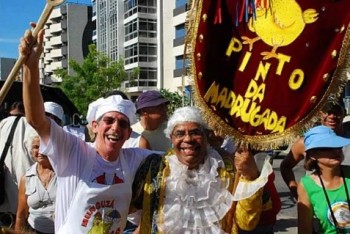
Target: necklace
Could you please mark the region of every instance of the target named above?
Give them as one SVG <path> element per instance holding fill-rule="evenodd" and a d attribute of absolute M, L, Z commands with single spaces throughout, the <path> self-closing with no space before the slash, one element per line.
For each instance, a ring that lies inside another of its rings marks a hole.
<path fill-rule="evenodd" d="M 48 173 L 45 173 L 45 170 L 42 170 L 41 174 L 38 169 L 37 171 L 38 177 L 40 181 L 45 189 L 47 188 L 51 180 L 54 173 L 54 172 L 50 170 Z"/>
<path fill-rule="evenodd" d="M 325 195 L 327 202 L 331 214 L 332 220 L 333 218 L 334 225 L 336 229 L 336 233 L 346 233 L 346 230 L 344 230 L 344 231 L 340 229 L 334 213 L 331 206 L 330 200 L 327 193 L 326 189 L 324 185 L 324 183 L 321 177 L 320 172 L 317 172 L 317 174 L 319 178 Z M 341 166 L 341 168 L 340 169 L 346 195 L 348 205 L 349 213 L 350 211 L 350 200 L 349 193 L 345 179 L 344 173 Z"/>
<path fill-rule="evenodd" d="M 43 208 L 48 206 L 54 203 L 53 202 L 51 199 L 49 191 L 44 185 L 42 181 L 38 177 L 37 184 L 37 191 L 39 203 L 39 207 L 43 207 Z"/>

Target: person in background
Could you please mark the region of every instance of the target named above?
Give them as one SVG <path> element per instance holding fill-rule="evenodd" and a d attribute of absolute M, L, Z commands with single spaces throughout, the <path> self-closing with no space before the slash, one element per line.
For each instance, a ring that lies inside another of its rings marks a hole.
<path fill-rule="evenodd" d="M 230 155 L 233 157 L 236 151 L 236 147 L 232 139 L 232 138 L 222 136 L 221 134 L 218 134 L 218 132 L 213 130 L 208 130 L 208 140 L 210 145 L 221 155 L 225 155 L 230 157 Z"/>
<path fill-rule="evenodd" d="M 152 150 L 162 151 L 164 152 L 171 147 L 170 140 L 164 136 L 164 129 L 166 128 L 167 118 L 167 106 L 170 101 L 164 98 L 159 91 L 154 90 L 150 90 L 143 93 L 139 96 L 136 102 L 136 109 L 141 119 L 137 123 L 132 125 L 132 129 L 146 138 L 148 141 Z"/>
<path fill-rule="evenodd" d="M 19 121 L 16 127 L 11 145 L 7 153 L 5 160 L 5 188 L 0 188 L 5 190 L 5 199 L 4 203 L 0 205 L 0 224 L 10 227 L 14 225 L 18 201 L 14 198 L 18 197 L 18 191 L 19 181 L 26 171 L 34 162 L 30 154 L 32 137 L 36 134 L 35 130 L 29 125 L 24 117 L 20 117 Z M 17 116 L 24 116 L 24 111 L 23 104 L 20 102 L 16 102 L 11 105 L 11 109 L 7 118 L 0 121 L 0 145 L 1 153 L 4 148 L 10 132 L 10 130 Z"/>
<path fill-rule="evenodd" d="M 173 148 L 164 156 L 158 156 L 148 157 L 142 164 L 136 174 L 133 186 L 133 192 L 132 207 L 143 211 L 139 228 L 142 233 L 236 233 L 246 231 L 253 233 L 257 230 L 263 209 L 263 197 L 264 187 L 267 183 L 269 174 L 273 171 L 268 159 L 260 173 L 252 155 L 250 151 L 240 147 L 233 160 L 225 160 L 209 145 L 208 138 L 209 128 L 202 118 L 198 109 L 194 107 L 184 107 L 176 110 L 170 118 L 164 131 L 166 136 L 172 140 Z M 232 193 L 235 170 L 241 174 L 240 181 L 234 196 Z M 230 208 L 234 201 L 238 201 L 235 210 Z M 237 226 L 234 225 L 233 218 L 234 216 Z M 268 226 L 262 233 L 267 233 Z M 241 189 L 244 187 L 249 189 Z"/>
<path fill-rule="evenodd" d="M 345 146 L 350 145 L 350 139 L 338 136 L 331 128 L 324 126 L 316 126 L 304 134 L 304 142 L 306 154 L 304 168 L 312 173 L 311 174 L 303 176 L 298 186 L 298 233 L 313 234 L 313 217 L 315 216 L 319 222 L 320 231 L 316 233 L 350 233 L 350 199 L 349 195 L 350 181 L 350 167 L 341 165 L 344 155 L 342 149 Z"/>
<path fill-rule="evenodd" d="M 19 51 L 24 60 L 23 70 L 24 74 L 23 81 L 23 96 L 27 121 L 33 126 L 40 136 L 40 153 L 47 155 L 57 176 L 57 188 L 55 214 L 55 233 L 59 234 L 74 233 L 98 233 L 102 232 L 109 233 L 121 233 L 125 226 L 131 198 L 131 186 L 137 169 L 142 161 L 154 152 L 138 148 L 122 148 L 123 144 L 129 137 L 131 133 L 130 121 L 133 114 L 132 109 L 134 105 L 131 101 L 122 99 L 119 95 L 98 99 L 89 105 L 87 119 L 97 137 L 93 145 L 85 142 L 73 135 L 64 131 L 59 125 L 45 116 L 44 105 L 40 89 L 39 78 L 39 62 L 43 47 L 44 30 L 39 31 L 37 38 L 32 37 L 32 30 L 27 30 L 19 45 Z"/>
<path fill-rule="evenodd" d="M 39 136 L 34 136 L 32 142 L 32 146 L 31 153 L 36 163 L 30 167 L 26 173 L 22 178 L 20 182 L 19 189 L 18 206 L 16 220 L 15 230 L 19 232 L 24 231 L 33 230 L 39 233 L 54 233 L 54 216 L 56 195 L 57 183 L 57 178 L 48 158 L 44 155 L 39 153 L 40 140 Z"/>
<path fill-rule="evenodd" d="M 297 199 L 297 182 L 294 174 L 293 169 L 298 163 L 304 159 L 305 155 L 305 151 L 304 138 L 300 136 L 292 145 L 290 151 L 281 163 L 280 168 L 281 174 L 284 180 L 291 192 L 294 198 Z M 343 107 L 338 103 L 334 101 L 329 101 L 322 109 L 320 112 L 320 123 L 325 126 L 327 126 L 334 130 L 339 136 L 350 138 L 350 133 L 343 129 L 342 121 L 345 115 L 345 111 Z M 350 156 L 344 160 L 350 162 Z M 350 150 L 350 149 L 344 149 L 345 150 Z M 346 164 L 350 165 L 350 163 Z"/>
<path fill-rule="evenodd" d="M 44 107 L 46 116 L 47 116 L 54 120 L 58 125 L 63 126 L 64 122 L 64 111 L 61 105 L 58 104 L 54 102 L 44 102 Z"/>
<path fill-rule="evenodd" d="M 9 116 L 24 116 L 25 112 L 23 104 L 21 101 L 19 101 L 12 103 L 12 104 L 9 111 Z"/>
<path fill-rule="evenodd" d="M 68 132 L 79 137 L 80 138 L 84 141 L 88 142 L 90 141 L 90 137 L 88 129 L 85 124 L 82 124 L 81 117 L 78 115 L 80 114 L 75 113 L 72 117 L 72 123 L 68 125 L 63 126 L 63 129 Z"/>

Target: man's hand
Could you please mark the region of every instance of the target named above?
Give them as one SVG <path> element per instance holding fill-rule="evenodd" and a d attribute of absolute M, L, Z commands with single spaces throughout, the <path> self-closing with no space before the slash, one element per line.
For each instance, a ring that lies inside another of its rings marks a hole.
<path fill-rule="evenodd" d="M 259 172 L 252 153 L 248 148 L 244 147 L 239 147 L 235 154 L 234 162 L 235 160 L 235 165 L 237 172 L 241 173 L 241 176 L 248 180 L 254 180 L 259 177 Z"/>
<path fill-rule="evenodd" d="M 24 57 L 24 65 L 28 66 L 30 68 L 38 65 L 40 57 L 43 51 L 43 43 L 44 29 L 43 29 L 39 31 L 37 38 L 32 37 L 32 31 L 27 29 L 24 35 L 20 40 L 19 49 L 19 51 L 20 55 Z M 35 23 L 31 23 L 31 27 L 35 28 L 36 24 Z"/>

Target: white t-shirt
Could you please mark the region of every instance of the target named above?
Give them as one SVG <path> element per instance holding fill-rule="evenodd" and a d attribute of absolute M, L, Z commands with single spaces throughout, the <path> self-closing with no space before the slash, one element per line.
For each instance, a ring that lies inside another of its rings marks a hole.
<path fill-rule="evenodd" d="M 37 134 L 35 130 L 31 127 L 24 117 L 21 117 L 16 127 L 11 145 L 8 150 L 7 155 L 5 159 L 5 164 L 7 168 L 5 178 L 5 192 L 6 194 L 4 203 L 0 207 L 0 212 L 10 212 L 15 215 L 17 211 L 18 195 L 18 188 L 19 182 L 21 178 L 29 167 L 34 164 L 34 160 L 32 158 L 30 153 L 32 141 L 33 137 Z M 1 154 L 9 135 L 12 126 L 16 117 L 11 115 L 10 117 L 3 119 L 0 123 L 0 144 Z"/>
<path fill-rule="evenodd" d="M 130 170 L 131 177 L 133 179 L 140 164 L 147 156 L 153 153 L 152 151 L 136 148 L 121 149 L 117 160 L 113 162 L 106 161 L 101 158 L 96 158 L 96 151 L 91 143 L 87 143 L 75 136 L 66 132 L 52 120 L 51 122 L 51 133 L 49 142 L 46 146 L 42 141 L 40 145 L 40 152 L 48 156 L 57 175 L 57 190 L 56 201 L 55 224 L 55 230 L 58 231 L 64 221 L 72 200 L 76 191 L 79 180 L 90 181 L 94 176 L 106 172 L 106 174 L 115 172 L 120 176 L 120 158 L 124 157 Z M 92 174 L 85 173 L 92 165 Z"/>
<path fill-rule="evenodd" d="M 85 135 L 86 127 L 84 126 L 79 126 L 81 125 L 76 126 L 72 125 L 65 125 L 67 126 L 63 126 L 63 129 L 68 132 L 79 137 L 80 138 L 85 141 L 86 139 L 85 140 Z"/>
<path fill-rule="evenodd" d="M 125 141 L 125 142 L 122 147 L 123 148 L 137 148 L 139 147 L 140 137 L 141 139 L 141 134 L 138 133 L 134 131 L 132 131 L 129 139 Z"/>

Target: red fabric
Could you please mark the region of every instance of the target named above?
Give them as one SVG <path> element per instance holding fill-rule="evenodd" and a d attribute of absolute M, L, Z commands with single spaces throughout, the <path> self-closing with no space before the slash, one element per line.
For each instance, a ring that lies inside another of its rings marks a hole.
<path fill-rule="evenodd" d="M 195 82 L 197 99 L 208 109 L 207 114 L 221 119 L 226 125 L 221 125 L 222 129 L 227 132 L 232 130 L 247 136 L 266 135 L 273 134 L 276 129 L 268 129 L 265 121 L 254 127 L 250 121 L 255 117 L 254 110 L 258 114 L 272 117 L 276 115 L 280 121 L 285 117 L 285 124 L 282 132 L 311 117 L 311 112 L 320 106 L 317 106 L 334 80 L 330 78 L 326 83 L 323 78 L 325 74 L 333 75 L 337 67 L 339 68 L 338 57 L 332 58 L 332 52 L 337 50 L 338 56 L 343 45 L 346 29 L 350 21 L 350 0 L 310 0 L 306 1 L 296 0 L 272 0 L 269 7 L 277 5 L 282 7 L 270 10 L 277 12 L 274 17 L 282 17 L 285 26 L 280 45 L 275 52 L 284 59 L 271 58 L 265 59 L 261 52 L 269 52 L 274 48 L 262 39 L 255 42 L 250 52 L 248 44 L 243 44 L 243 36 L 251 39 L 263 34 L 257 32 L 258 25 L 253 32 L 247 23 L 239 23 L 236 28 L 237 22 L 242 15 L 241 10 L 244 6 L 237 4 L 245 1 L 229 0 L 204 0 L 201 15 L 206 14 L 208 20 L 200 20 L 198 25 L 197 38 L 193 53 Z M 285 23 L 286 19 L 281 16 L 287 14 L 292 16 L 300 7 L 303 17 L 296 17 L 295 21 L 303 20 L 304 26 L 299 34 L 291 30 L 292 26 Z M 234 93 L 236 97 L 243 96 L 242 101 L 247 103 L 247 108 L 242 107 L 234 114 L 230 113 L 232 105 L 225 107 L 225 103 L 228 99 L 230 93 Z M 248 93 L 248 87 L 254 83 L 261 88 L 265 87 L 264 92 L 260 94 L 261 99 L 252 97 L 244 97 Z M 303 82 L 296 89 L 292 89 L 290 85 L 291 75 L 298 72 L 303 74 Z M 314 9 L 318 15 L 316 20 L 311 23 L 305 23 L 308 9 Z M 232 38 L 237 40 L 237 47 L 241 46 L 241 50 L 232 52 L 226 56 Z M 216 100 L 211 96 L 207 101 L 206 96 L 208 91 L 214 84 L 218 85 Z M 269 67 L 266 77 L 259 75 L 255 78 L 259 67 Z M 214 24 L 218 15 L 218 4 L 220 4 L 221 24 Z M 265 32 L 277 25 L 265 23 Z M 245 67 L 239 70 L 248 54 L 250 56 Z M 272 36 L 278 34 L 271 31 L 269 41 L 278 40 Z M 284 45 L 289 37 L 295 37 L 289 45 Z M 220 97 L 226 97 L 225 101 L 218 101 Z M 264 0 L 259 4 L 268 5 Z M 251 111 L 244 114 L 246 109 Z M 316 96 L 315 102 L 311 101 Z M 199 35 L 203 36 L 201 41 Z M 200 54 L 200 59 L 196 58 Z M 344 68 L 344 64 L 339 64 Z M 273 121 L 270 126 L 274 126 Z M 341 31 L 342 26 L 345 30 Z"/>
<path fill-rule="evenodd" d="M 266 184 L 264 189 L 264 193 L 268 195 L 271 200 L 272 204 L 272 208 L 264 211 L 262 212 L 261 217 L 262 217 L 259 222 L 259 226 L 264 226 L 268 225 L 275 224 L 277 215 L 281 209 L 281 201 L 278 193 L 274 183 L 275 178 L 275 174 L 274 172 L 269 175 L 267 184 Z"/>

